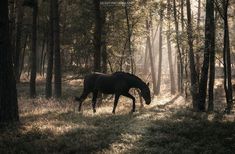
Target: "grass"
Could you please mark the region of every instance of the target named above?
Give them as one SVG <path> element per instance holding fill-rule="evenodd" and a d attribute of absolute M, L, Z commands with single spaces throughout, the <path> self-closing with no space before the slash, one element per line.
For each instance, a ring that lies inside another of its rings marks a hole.
<path fill-rule="evenodd" d="M 62 100 L 58 101 L 54 99 L 49 100 L 39 97 L 36 99 L 30 99 L 25 97 L 26 93 L 23 93 L 27 87 L 23 85 L 20 86 L 19 104 L 20 112 L 20 123 L 5 127 L 0 129 L 0 154 L 11 153 L 97 153 L 160 153 L 173 154 L 182 153 L 222 153 L 231 154 L 235 152 L 235 130 L 234 115 L 227 116 L 219 113 L 213 113 L 209 114 L 203 113 L 195 113 L 190 110 L 188 103 L 183 100 L 182 97 L 177 97 L 167 98 L 163 96 L 154 99 L 151 105 L 143 108 L 137 102 L 137 112 L 133 114 L 130 113 L 131 108 L 131 104 L 130 100 L 122 98 L 117 109 L 116 115 L 111 114 L 113 102 L 107 100 L 102 103 L 95 114 L 92 113 L 90 99 L 86 100 L 83 107 L 83 112 L 80 113 L 73 109 L 78 105 L 73 102 L 71 95 L 76 94 L 76 84 L 72 83 L 65 86 L 67 90 Z"/>

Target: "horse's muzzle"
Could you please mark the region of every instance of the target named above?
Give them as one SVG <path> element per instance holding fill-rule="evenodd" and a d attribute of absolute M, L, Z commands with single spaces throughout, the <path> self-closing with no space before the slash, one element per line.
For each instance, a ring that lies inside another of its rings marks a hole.
<path fill-rule="evenodd" d="M 147 103 L 145 104 L 149 105 L 151 102 L 151 100 L 145 102 Z"/>

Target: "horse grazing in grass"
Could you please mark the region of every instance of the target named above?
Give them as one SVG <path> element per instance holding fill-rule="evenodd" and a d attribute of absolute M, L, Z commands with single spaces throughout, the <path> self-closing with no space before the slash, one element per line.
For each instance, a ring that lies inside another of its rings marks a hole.
<path fill-rule="evenodd" d="M 148 84 L 144 83 L 140 78 L 132 74 L 123 72 L 116 72 L 110 75 L 106 74 L 98 73 L 93 73 L 86 76 L 85 77 L 84 82 L 84 86 L 82 95 L 79 97 L 75 97 L 75 100 L 79 102 L 79 112 L 81 109 L 82 103 L 87 97 L 89 93 L 93 93 L 92 104 L 94 114 L 96 111 L 96 101 L 98 93 L 98 92 L 106 94 L 115 94 L 115 97 L 113 109 L 112 113 L 115 113 L 115 110 L 118 103 L 119 97 L 122 95 L 132 99 L 133 103 L 132 113 L 133 112 L 135 112 L 135 97 L 130 94 L 129 91 L 132 88 L 136 88 L 140 89 L 141 93 L 141 95 L 144 99 L 147 105 L 148 104 L 149 105 L 151 101 L 150 90 L 148 86 Z"/>

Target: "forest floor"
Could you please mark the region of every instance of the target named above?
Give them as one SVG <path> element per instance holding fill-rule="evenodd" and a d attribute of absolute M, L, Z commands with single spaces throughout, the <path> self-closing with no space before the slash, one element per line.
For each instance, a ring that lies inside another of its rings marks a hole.
<path fill-rule="evenodd" d="M 226 115 L 219 111 L 212 113 L 196 113 L 191 110 L 190 101 L 185 101 L 182 96 L 165 94 L 154 98 L 151 104 L 140 107 L 139 98 L 137 101 L 137 112 L 130 114 L 131 106 L 131 100 L 122 97 L 118 105 L 115 116 L 111 113 L 113 104 L 113 100 L 104 100 L 97 109 L 97 113 L 93 114 L 91 108 L 91 98 L 87 99 L 84 103 L 82 113 L 76 111 L 77 105 L 73 100 L 72 96 L 81 94 L 81 80 L 73 80 L 71 81 L 66 81 L 63 86 L 63 99 L 59 101 L 54 99 L 48 100 L 44 99 L 43 96 L 39 96 L 35 99 L 28 99 L 28 83 L 22 83 L 18 85 L 19 101 L 20 123 L 0 129 L 0 153 L 78 153 L 168 153 L 222 153 L 231 154 L 235 152 L 235 118 L 234 114 Z M 42 92 L 44 88 L 44 84 L 38 82 L 38 92 Z"/>

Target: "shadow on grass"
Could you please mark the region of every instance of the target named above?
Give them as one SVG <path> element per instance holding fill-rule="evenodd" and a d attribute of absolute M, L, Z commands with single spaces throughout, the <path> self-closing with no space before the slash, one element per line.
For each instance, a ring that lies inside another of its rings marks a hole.
<path fill-rule="evenodd" d="M 127 153 L 155 153 L 159 154 L 166 153 L 174 154 L 192 153 L 198 154 L 199 153 L 206 153 L 210 154 L 219 153 L 233 154 L 235 151 L 235 122 L 219 122 L 217 118 L 212 121 L 206 120 L 207 115 L 203 116 L 199 113 L 193 116 L 189 114 L 182 114 L 182 110 L 181 112 L 177 112 L 165 120 L 154 120 L 148 128 L 141 141 L 138 142 L 138 148 L 130 151 Z"/>
<path fill-rule="evenodd" d="M 41 130 L 43 123 L 39 126 L 34 126 L 26 131 L 23 124 L 16 127 L 12 127 L 0 135 L 0 153 L 94 153 L 98 151 L 102 151 L 104 149 L 108 149 L 110 145 L 120 139 L 120 135 L 131 125 L 133 118 L 137 115 L 126 114 L 118 115 L 106 114 L 91 116 L 85 116 L 82 114 L 71 112 L 67 112 L 59 114 L 56 114 L 52 112 L 48 112 L 40 115 L 23 117 L 22 121 L 27 121 L 27 123 L 32 123 L 46 118 L 47 122 L 51 125 L 48 129 Z M 54 129 L 60 129 L 66 125 L 66 128 L 73 127 L 69 131 L 65 131 L 64 133 L 55 134 Z M 51 120 L 56 120 L 56 122 L 51 122 Z M 53 126 L 53 130 L 49 129 Z"/>

